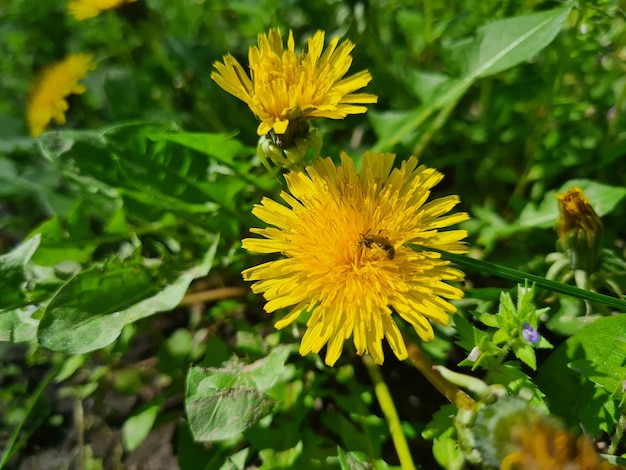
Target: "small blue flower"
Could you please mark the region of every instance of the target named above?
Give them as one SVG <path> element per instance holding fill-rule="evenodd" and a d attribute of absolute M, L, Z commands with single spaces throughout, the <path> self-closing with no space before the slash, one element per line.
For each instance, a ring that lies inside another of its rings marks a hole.
<path fill-rule="evenodd" d="M 533 344 L 538 342 L 540 338 L 539 334 L 528 322 L 524 322 L 522 329 L 522 335 L 526 341 Z"/>

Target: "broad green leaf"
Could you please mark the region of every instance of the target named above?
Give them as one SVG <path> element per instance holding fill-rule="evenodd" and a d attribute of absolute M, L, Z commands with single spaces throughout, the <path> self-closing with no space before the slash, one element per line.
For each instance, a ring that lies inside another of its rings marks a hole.
<path fill-rule="evenodd" d="M 560 30 L 572 7 L 572 4 L 552 10 L 499 20 L 488 24 L 478 29 L 475 38 L 461 43 L 453 48 L 464 77 L 477 78 L 490 76 L 513 67 L 531 58 L 552 42 Z"/>
<path fill-rule="evenodd" d="M 250 186 L 249 182 L 236 175 L 225 173 L 224 168 L 214 164 L 208 156 L 186 147 L 163 140 L 154 142 L 148 137 L 163 130 L 155 125 L 133 124 L 117 126 L 100 131 L 70 131 L 46 133 L 40 137 L 40 147 L 44 156 L 62 169 L 68 177 L 79 181 L 86 187 L 93 187 L 105 192 L 112 190 L 126 201 L 131 200 L 140 206 L 138 213 L 144 212 L 152 220 L 162 217 L 164 212 L 172 212 L 193 223 L 211 230 L 217 228 L 214 215 L 221 209 L 226 211 L 233 221 L 248 220 L 241 213 L 241 205 L 237 196 Z"/>
<path fill-rule="evenodd" d="M 626 374 L 626 365 L 624 361 L 626 346 L 626 315 L 618 315 L 597 319 L 583 328 L 559 347 L 555 351 L 541 366 L 535 381 L 544 394 L 552 412 L 563 417 L 572 426 L 581 424 L 590 435 L 595 435 L 609 424 L 617 419 L 614 403 L 622 396 L 622 384 Z"/>
<path fill-rule="evenodd" d="M 124 423 L 122 427 L 122 436 L 125 448 L 130 451 L 136 450 L 149 434 L 156 420 L 159 411 L 165 399 L 160 397 L 145 404 L 138 410 L 133 413 Z"/>
<path fill-rule="evenodd" d="M 147 136 L 155 142 L 164 141 L 176 143 L 212 157 L 221 163 L 230 168 L 240 177 L 250 184 L 266 191 L 271 190 L 276 184 L 276 180 L 266 173 L 262 175 L 253 175 L 251 171 L 253 167 L 249 164 L 245 162 L 250 160 L 250 156 L 243 160 L 237 160 L 246 150 L 243 144 L 231 136 L 219 134 L 178 132 L 176 133 L 152 133 Z"/>
<path fill-rule="evenodd" d="M 229 136 L 221 134 L 198 133 L 178 132 L 172 132 L 170 133 L 152 133 L 148 134 L 148 138 L 153 141 L 168 141 L 180 144 L 216 158 L 221 162 L 229 166 L 236 164 L 235 157 L 241 154 L 244 148 L 243 144 Z"/>
<path fill-rule="evenodd" d="M 0 311 L 0 341 L 9 341 L 15 343 L 28 342 L 34 340 L 36 337 L 39 321 L 33 318 L 36 309 L 31 306 Z"/>
<path fill-rule="evenodd" d="M 102 266 L 96 266 L 78 274 L 65 283 L 50 301 L 41 320 L 38 333 L 38 342 L 52 350 L 73 354 L 89 352 L 106 346 L 116 340 L 125 325 L 158 312 L 171 310 L 179 304 L 193 280 L 207 274 L 213 262 L 217 245 L 217 239 L 200 263 L 180 272 L 164 265 L 156 269 L 148 267 L 141 259 L 135 258 L 123 261 L 112 261 Z"/>
<path fill-rule="evenodd" d="M 440 84 L 430 99 L 426 101 L 417 109 L 409 113 L 402 122 L 396 122 L 385 127 L 377 126 L 381 130 L 386 130 L 386 134 L 378 134 L 380 140 L 375 147 L 376 150 L 383 150 L 400 142 L 417 130 L 434 112 L 447 106 L 453 106 L 478 78 L 489 76 L 512 67 L 526 60 L 539 52 L 553 40 L 573 6 L 569 5 L 554 10 L 501 20 L 486 25 L 479 29 L 475 38 L 463 41 L 453 48 L 452 54 L 460 61 L 461 77 L 457 79 L 451 79 Z M 376 117 L 380 121 L 386 117 L 380 115 Z"/>
<path fill-rule="evenodd" d="M 68 215 L 67 221 L 63 221 L 58 217 L 54 217 L 44 222 L 32 232 L 31 236 L 37 234 L 41 235 L 41 244 L 34 257 L 33 261 L 42 266 L 51 266 L 62 261 L 74 261 L 78 263 L 85 263 L 90 261 L 93 253 L 100 243 L 104 243 L 104 240 L 99 240 L 90 228 L 90 219 L 81 200 L 75 206 Z"/>
<path fill-rule="evenodd" d="M 598 215 L 601 217 L 611 212 L 626 195 L 626 187 L 622 187 L 612 186 L 585 179 L 574 179 L 568 181 L 555 190 L 547 192 L 538 207 L 534 203 L 529 203 L 524 209 L 519 217 L 518 224 L 523 227 L 530 227 L 547 228 L 554 227 L 559 216 L 559 211 L 556 194 L 563 194 L 568 190 L 576 186 L 580 187 L 583 192 L 588 199 L 590 204 Z"/>
<path fill-rule="evenodd" d="M 269 413 L 276 402 L 263 392 L 279 381 L 289 380 L 290 375 L 285 375 L 284 363 L 291 351 L 291 346 L 280 346 L 273 349 L 268 356 L 248 365 L 233 359 L 220 368 L 212 368 L 192 367 L 187 375 L 186 410 L 193 436 L 197 441 L 216 441 L 229 439 L 238 435 L 252 426 Z"/>
<path fill-rule="evenodd" d="M 23 289 L 27 279 L 25 267 L 39 246 L 41 238 L 38 236 L 34 236 L 23 243 L 12 251 L 4 255 L 0 256 L 0 309 L 8 309 L 23 304 L 26 300 Z"/>
<path fill-rule="evenodd" d="M 603 388 L 609 393 L 621 393 L 626 375 L 626 364 L 624 360 L 626 356 L 626 315 L 617 315 L 596 320 L 581 330 L 567 341 L 568 356 L 571 360 L 570 367 L 581 373 L 590 380 Z"/>
<path fill-rule="evenodd" d="M 256 389 L 244 386 L 238 386 L 234 384 L 224 389 L 208 387 L 196 392 L 188 390 L 186 405 L 186 410 L 194 440 L 206 442 L 225 440 L 235 437 L 256 423 L 270 412 L 274 405 L 274 401 L 268 398 L 263 392 Z M 195 380 L 193 368 L 188 378 L 189 382 Z"/>

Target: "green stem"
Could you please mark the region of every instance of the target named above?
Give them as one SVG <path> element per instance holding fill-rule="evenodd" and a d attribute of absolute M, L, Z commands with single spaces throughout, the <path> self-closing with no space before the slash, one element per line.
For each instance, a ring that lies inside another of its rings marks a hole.
<path fill-rule="evenodd" d="M 61 363 L 51 369 L 41 381 L 36 389 L 30 397 L 29 403 L 25 410 L 23 418 L 13 431 L 6 442 L 4 450 L 0 459 L 0 469 L 2 469 L 17 451 L 20 446 L 26 442 L 24 441 L 16 446 L 16 442 L 20 434 L 22 428 L 28 419 L 41 395 L 45 389 L 57 374 L 61 366 Z"/>
<path fill-rule="evenodd" d="M 614 434 L 610 445 L 607 451 L 608 455 L 615 455 L 618 446 L 622 439 L 624 432 L 626 428 L 626 416 L 622 413 L 620 413 L 620 417 L 617 424 L 616 429 Z"/>
<path fill-rule="evenodd" d="M 450 114 L 458 102 L 455 101 L 442 108 L 434 120 L 422 135 L 413 150 L 412 155 L 417 158 L 421 156 L 430 141 L 437 131 L 441 129 L 447 120 Z"/>
<path fill-rule="evenodd" d="M 442 376 L 439 370 L 435 369 L 430 361 L 416 344 L 409 343 L 407 348 L 409 359 L 416 368 L 425 376 L 428 381 L 454 405 L 459 409 L 465 409 L 470 410 L 475 408 L 476 404 L 470 396 L 457 386 Z"/>
<path fill-rule="evenodd" d="M 387 421 L 391 435 L 398 457 L 400 461 L 400 465 L 403 470 L 415 470 L 415 468 L 407 442 L 403 432 L 399 418 L 388 388 L 377 366 L 373 361 L 370 356 L 364 355 L 362 360 L 374 385 L 374 390 L 380 406 Z"/>
<path fill-rule="evenodd" d="M 412 244 L 407 245 L 416 251 L 431 251 L 441 254 L 442 258 L 446 260 L 451 261 L 459 267 L 493 275 L 519 283 L 530 281 L 540 287 L 550 291 L 567 295 L 584 300 L 586 300 L 624 311 L 626 311 L 626 301 L 620 299 L 595 292 L 583 290 L 577 287 L 546 279 L 546 278 L 488 262 L 468 257 L 450 253 L 430 247 L 419 246 Z"/>

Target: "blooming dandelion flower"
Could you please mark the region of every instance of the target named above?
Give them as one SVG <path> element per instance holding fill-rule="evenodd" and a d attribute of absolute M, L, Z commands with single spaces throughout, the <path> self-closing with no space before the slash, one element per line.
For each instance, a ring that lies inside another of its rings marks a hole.
<path fill-rule="evenodd" d="M 258 46 L 249 48 L 250 77 L 232 55 L 226 55 L 222 61 L 214 64 L 217 71 L 211 74 L 211 78 L 223 89 L 246 103 L 261 122 L 257 130 L 258 135 L 265 135 L 271 130 L 280 135 L 285 134 L 290 122 L 316 118 L 342 119 L 349 114 L 358 114 L 366 112 L 366 103 L 375 103 L 378 99 L 374 95 L 354 92 L 366 86 L 372 78 L 366 70 L 344 79 L 352 62 L 351 52 L 355 45 L 347 40 L 338 45 L 338 38 L 333 39 L 323 51 L 325 34 L 321 30 L 308 40 L 308 51 L 296 54 L 293 34 L 290 30 L 286 51 L 283 46 L 283 40 L 279 29 L 271 29 L 268 35 L 258 35 Z"/>
<path fill-rule="evenodd" d="M 413 250 L 404 244 L 410 243 L 462 254 L 468 250 L 462 241 L 467 235 L 465 230 L 438 231 L 469 218 L 465 212 L 445 216 L 459 201 L 458 196 L 446 196 L 427 203 L 431 190 L 444 176 L 436 170 L 417 165 L 417 160 L 412 157 L 402 163 L 400 168 L 393 169 L 394 154 L 366 153 L 359 173 L 348 155 L 342 153 L 340 166 L 336 167 L 330 158 L 318 160 L 304 172 L 293 172 L 286 175 L 289 192 L 280 194 L 287 206 L 266 198 L 253 208 L 253 213 L 272 227 L 251 230 L 264 237 L 243 239 L 243 248 L 260 253 L 281 253 L 286 257 L 244 270 L 244 280 L 257 281 L 251 286 L 254 293 L 262 293 L 267 301 L 265 309 L 268 313 L 287 307 L 290 312 L 274 325 L 280 329 L 292 323 L 304 312 L 312 312 L 300 348 L 300 354 L 317 353 L 328 344 L 325 361 L 331 367 L 340 357 L 345 340 L 352 336 L 358 354 L 370 353 L 376 363 L 383 363 L 382 338 L 386 338 L 398 359 L 407 358 L 406 346 L 393 316 L 393 312 L 412 325 L 422 339 L 428 341 L 435 337 L 430 321 L 447 325 L 455 307 L 446 300 L 463 298 L 463 291 L 445 282 L 462 280 L 464 275 L 434 252 Z"/>
<path fill-rule="evenodd" d="M 82 94 L 87 89 L 78 81 L 86 76 L 88 71 L 94 68 L 91 54 L 71 54 L 65 59 L 50 66 L 42 71 L 36 80 L 30 92 L 27 114 L 28 124 L 31 136 L 35 137 L 43 132 L 53 118 L 60 125 L 66 123 L 65 112 L 68 108 L 66 97 L 71 94 Z"/>
<path fill-rule="evenodd" d="M 98 16 L 103 11 L 120 7 L 123 3 L 130 3 L 137 0 L 71 0 L 67 5 L 68 13 L 76 19 L 80 21 Z"/>

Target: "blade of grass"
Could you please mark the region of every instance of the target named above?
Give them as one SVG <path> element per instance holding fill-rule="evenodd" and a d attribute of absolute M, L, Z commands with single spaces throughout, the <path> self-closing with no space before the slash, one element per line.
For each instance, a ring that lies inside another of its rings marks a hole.
<path fill-rule="evenodd" d="M 454 254 L 432 248 L 409 244 L 407 245 L 416 251 L 430 251 L 439 253 L 445 259 L 454 263 L 459 267 L 492 275 L 519 283 L 523 283 L 527 281 L 533 282 L 539 287 L 550 291 L 601 304 L 624 311 L 626 311 L 626 301 L 595 292 L 587 291 L 574 286 L 551 280 L 538 276 L 496 264 L 464 256 Z"/>
<path fill-rule="evenodd" d="M 15 445 L 21 430 L 24 425 L 29 418 L 38 400 L 46 388 L 58 373 L 61 367 L 62 363 L 59 364 L 51 369 L 41 381 L 36 389 L 32 394 L 22 420 L 15 428 L 7 440 L 4 450 L 0 459 L 0 469 L 4 468 L 10 459 L 14 456 L 21 446 L 27 443 L 25 439 Z"/>

